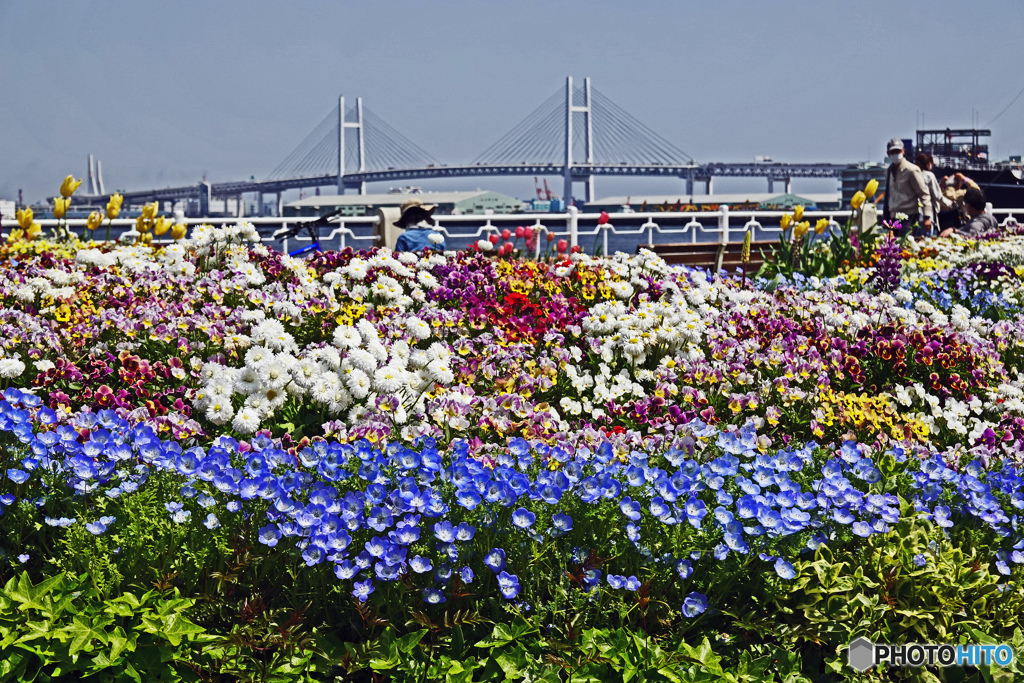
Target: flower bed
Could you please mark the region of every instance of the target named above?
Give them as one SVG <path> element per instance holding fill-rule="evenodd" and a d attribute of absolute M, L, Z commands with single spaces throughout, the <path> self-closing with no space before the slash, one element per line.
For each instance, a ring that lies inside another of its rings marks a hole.
<path fill-rule="evenodd" d="M 168 655 L 152 663 L 126 645 L 114 659 L 72 656 L 111 643 L 127 625 L 104 622 L 85 635 L 51 628 L 64 671 L 119 666 L 212 678 L 274 668 L 275 675 L 324 677 L 374 668 L 400 679 L 588 676 L 605 680 L 637 668 L 675 680 L 716 680 L 717 671 L 817 678 L 846 675 L 840 649 L 859 634 L 886 641 L 1014 636 L 1024 595 L 1016 578 L 1024 561 L 1021 473 L 1024 434 L 1020 238 L 1007 234 L 980 243 L 927 239 L 896 251 L 895 286 L 880 287 L 870 266 L 827 279 L 801 276 L 752 281 L 669 267 L 652 253 L 536 261 L 474 253 L 327 252 L 303 262 L 271 251 L 245 226 L 200 229 L 173 245 L 13 242 L 0 253 L 0 436 L 3 446 L 0 525 L 4 532 L 0 605 L 12 608 L 44 577 L 87 575 L 95 604 L 152 588 L 180 608 L 178 637 L 152 645 Z M 3 651 L 30 668 L 29 649 L 8 643 Z M 30 629 L 27 623 L 0 612 L 0 629 Z"/>

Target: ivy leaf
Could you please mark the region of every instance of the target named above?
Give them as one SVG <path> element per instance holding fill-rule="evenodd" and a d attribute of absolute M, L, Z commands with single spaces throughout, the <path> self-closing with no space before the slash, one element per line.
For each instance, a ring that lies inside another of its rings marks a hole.
<path fill-rule="evenodd" d="M 63 631 L 70 636 L 69 649 L 69 654 L 73 655 L 82 650 L 90 652 L 94 649 L 93 641 L 97 640 L 104 645 L 109 642 L 104 627 L 114 621 L 110 617 L 98 617 L 92 621 L 81 615 L 75 615 L 71 625 L 64 627 Z"/>
<path fill-rule="evenodd" d="M 204 628 L 192 622 L 181 613 L 175 613 L 165 619 L 162 634 L 167 638 L 170 643 L 176 647 L 179 645 L 182 639 L 190 640 L 195 636 L 205 632 Z"/>

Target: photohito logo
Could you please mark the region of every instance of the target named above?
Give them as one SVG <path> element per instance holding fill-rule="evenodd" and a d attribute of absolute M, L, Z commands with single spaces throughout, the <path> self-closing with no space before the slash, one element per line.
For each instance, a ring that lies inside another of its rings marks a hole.
<path fill-rule="evenodd" d="M 938 666 L 942 667 L 955 666 L 969 666 L 973 667 L 991 665 L 1006 667 L 1014 660 L 1015 654 L 1012 647 L 1006 644 L 994 645 L 969 644 L 965 645 L 937 644 L 907 644 L 901 645 L 875 644 L 863 637 L 859 637 L 848 644 L 848 661 L 851 667 L 859 672 L 863 672 L 875 666 L 882 665 L 905 667 Z"/>

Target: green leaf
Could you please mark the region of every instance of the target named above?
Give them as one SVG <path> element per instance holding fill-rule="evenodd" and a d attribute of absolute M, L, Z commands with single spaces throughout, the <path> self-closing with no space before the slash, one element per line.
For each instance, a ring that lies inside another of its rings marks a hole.
<path fill-rule="evenodd" d="M 42 611 L 48 616 L 48 603 L 43 601 L 44 597 L 63 582 L 64 578 L 63 573 L 45 579 L 37 585 L 33 586 L 27 572 L 23 572 L 18 578 L 17 586 L 10 590 L 5 591 L 8 597 L 12 600 L 19 603 L 18 610 L 25 611 L 32 609 Z"/>
<path fill-rule="evenodd" d="M 490 637 L 477 642 L 475 646 L 484 648 L 501 647 L 521 638 L 526 635 L 538 631 L 537 627 L 531 625 L 520 618 L 512 624 L 500 624 L 496 625 Z"/>
<path fill-rule="evenodd" d="M 188 640 L 192 640 L 194 636 L 201 634 L 205 632 L 204 628 L 193 623 L 186 617 L 179 613 L 175 613 L 163 620 L 159 620 L 161 624 L 160 628 L 153 630 L 147 627 L 146 630 L 151 633 L 165 636 L 170 643 L 177 648 L 182 639 Z"/>
<path fill-rule="evenodd" d="M 693 662 L 700 664 L 705 672 L 720 675 L 723 671 L 720 664 L 721 658 L 713 650 L 706 635 L 699 646 L 695 647 L 691 647 L 686 642 L 681 642 L 677 651 Z"/>
<path fill-rule="evenodd" d="M 70 636 L 69 649 L 69 654 L 74 655 L 81 650 L 92 652 L 94 648 L 93 641 L 98 641 L 104 645 L 109 642 L 104 627 L 114 621 L 109 617 L 97 617 L 91 620 L 81 615 L 75 615 L 71 625 L 64 627 L 63 632 Z"/>
<path fill-rule="evenodd" d="M 397 639 L 395 643 L 399 651 L 403 653 L 408 654 L 414 650 L 416 646 L 428 632 L 426 628 L 421 630 L 416 631 Z"/>

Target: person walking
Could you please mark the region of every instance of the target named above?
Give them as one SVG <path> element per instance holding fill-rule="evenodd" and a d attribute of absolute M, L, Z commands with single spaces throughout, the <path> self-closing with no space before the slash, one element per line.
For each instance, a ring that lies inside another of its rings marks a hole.
<path fill-rule="evenodd" d="M 955 204 L 947 198 L 940 188 L 939 182 L 932 171 L 934 160 L 931 154 L 924 152 L 916 154 L 915 163 L 920 169 L 929 193 L 931 201 L 933 222 L 933 228 L 930 234 L 934 234 L 948 227 L 954 227 L 959 224 L 959 213 Z"/>
<path fill-rule="evenodd" d="M 927 234 L 932 228 L 932 204 L 930 194 L 920 168 L 906 160 L 904 144 L 899 138 L 893 138 L 888 142 L 887 152 L 891 162 L 886 174 L 886 188 L 883 209 L 883 220 L 894 221 L 897 213 L 907 215 L 907 221 L 902 221 L 897 236 L 901 236 L 916 228 L 916 233 Z"/>

